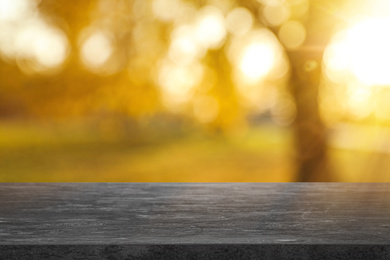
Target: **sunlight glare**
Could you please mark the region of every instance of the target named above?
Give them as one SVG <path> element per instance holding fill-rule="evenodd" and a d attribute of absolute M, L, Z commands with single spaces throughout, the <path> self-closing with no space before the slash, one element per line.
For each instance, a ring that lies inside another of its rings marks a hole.
<path fill-rule="evenodd" d="M 351 63 L 351 69 L 355 76 L 362 82 L 366 84 L 390 84 L 390 75 L 389 71 L 390 65 L 390 36 L 387 32 L 390 25 L 390 19 L 371 19 L 357 24 L 350 30 L 349 34 L 350 42 L 355 44 L 349 46 L 351 47 L 350 51 L 356 55 L 349 56 L 352 58 Z"/>
<path fill-rule="evenodd" d="M 225 20 L 223 15 L 221 11 L 215 7 L 209 6 L 205 6 L 200 12 L 196 24 L 196 30 L 195 35 L 197 40 L 203 47 L 208 48 L 215 49 L 219 47 L 224 42 L 226 35 Z"/>
<path fill-rule="evenodd" d="M 258 42 L 254 42 L 247 46 L 242 55 L 240 62 L 240 69 L 243 74 L 251 81 L 256 81 L 265 76 L 272 68 L 275 62 L 275 55 L 273 52 L 273 48 L 268 43 L 259 41 Z"/>
<path fill-rule="evenodd" d="M 326 51 L 324 59 L 331 80 L 342 80 L 342 77 L 336 75 L 343 75 L 349 73 L 362 83 L 368 85 L 386 85 L 390 84 L 390 75 L 389 71 L 390 63 L 390 36 L 387 32 L 390 27 L 390 18 L 372 18 L 358 22 L 348 29 L 335 36 Z"/>
<path fill-rule="evenodd" d="M 0 0 L 0 21 L 3 20 L 16 20 L 21 18 L 26 17 L 27 13 L 31 12 L 33 10 L 34 2 L 36 1 L 26 0 Z"/>
<path fill-rule="evenodd" d="M 34 55 L 41 64 L 47 67 L 54 67 L 60 65 L 64 61 L 67 56 L 67 41 L 66 37 L 62 31 L 57 30 L 53 29 L 51 29 L 44 31 L 40 32 L 33 44 L 33 49 Z"/>
<path fill-rule="evenodd" d="M 287 73 L 288 65 L 283 54 L 283 48 L 273 33 L 267 29 L 257 29 L 259 30 L 254 30 L 242 37 L 235 37 L 227 50 L 227 54 L 230 61 L 234 66 L 234 73 L 233 77 L 237 80 L 238 85 L 244 84 L 245 85 L 257 85 L 261 81 L 265 79 L 279 79 Z"/>
<path fill-rule="evenodd" d="M 325 73 L 330 80 L 334 82 L 341 82 L 346 80 L 345 74 L 349 67 L 349 60 L 352 59 L 348 56 L 350 55 L 348 45 L 345 39 L 345 34 L 342 32 L 334 36 L 332 43 L 326 48 L 323 59 L 326 66 Z"/>
<path fill-rule="evenodd" d="M 16 39 L 16 51 L 19 57 L 27 57 L 36 60 L 41 65 L 47 68 L 56 67 L 62 64 L 68 55 L 68 45 L 67 38 L 61 30 L 51 27 L 38 20 L 31 23 L 18 32 Z"/>

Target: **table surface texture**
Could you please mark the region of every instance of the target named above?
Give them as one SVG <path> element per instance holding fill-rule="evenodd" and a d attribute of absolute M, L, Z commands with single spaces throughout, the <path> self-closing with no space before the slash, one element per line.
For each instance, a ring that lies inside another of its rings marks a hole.
<path fill-rule="evenodd" d="M 382 183 L 0 183 L 0 245 L 101 245 L 124 244 L 140 245 L 149 244 L 163 245 L 208 244 L 254 244 L 259 245 L 280 244 L 303 245 L 390 245 L 390 184 Z"/>

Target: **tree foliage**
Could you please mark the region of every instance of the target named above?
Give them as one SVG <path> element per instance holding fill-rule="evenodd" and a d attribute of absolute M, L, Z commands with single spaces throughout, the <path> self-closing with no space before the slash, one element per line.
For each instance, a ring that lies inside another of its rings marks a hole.
<path fill-rule="evenodd" d="M 321 69 L 323 52 L 340 19 L 339 7 L 346 1 L 270 0 L 201 0 L 195 1 L 173 0 L 155 0 L 151 1 L 135 0 L 86 0 L 75 3 L 63 0 L 42 0 L 38 3 L 30 0 L 36 4 L 31 7 L 35 15 L 20 18 L 20 28 L 39 16 L 40 28 L 48 28 L 57 35 L 59 50 L 63 47 L 66 57 L 60 62 L 50 59 L 56 52 L 54 44 L 39 45 L 30 56 L 21 55 L 27 51 L 17 49 L 13 56 L 7 54 L 1 64 L 0 115 L 11 115 L 59 118 L 109 114 L 119 114 L 134 117 L 141 117 L 164 111 L 188 116 L 215 131 L 230 130 L 247 123 L 246 117 L 251 114 L 260 115 L 271 114 L 276 123 L 293 124 L 296 134 L 299 181 L 316 180 L 311 176 L 319 176 L 319 180 L 330 180 L 326 172 L 326 130 L 318 111 L 318 89 L 321 79 Z M 13 35 L 17 44 L 19 37 L 16 31 Z M 35 44 L 35 36 L 29 36 L 31 41 Z M 51 67 L 46 64 L 56 64 Z"/>

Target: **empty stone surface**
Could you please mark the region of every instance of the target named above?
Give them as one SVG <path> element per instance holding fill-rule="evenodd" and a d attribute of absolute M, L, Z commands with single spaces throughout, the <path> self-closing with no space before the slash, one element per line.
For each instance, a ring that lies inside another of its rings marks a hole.
<path fill-rule="evenodd" d="M 277 245 L 390 245 L 390 184 L 382 183 L 0 183 L 0 244 L 4 250 L 17 250 L 17 246 L 30 245 L 134 245 L 177 245 L 243 245 L 272 245 L 273 251 Z"/>

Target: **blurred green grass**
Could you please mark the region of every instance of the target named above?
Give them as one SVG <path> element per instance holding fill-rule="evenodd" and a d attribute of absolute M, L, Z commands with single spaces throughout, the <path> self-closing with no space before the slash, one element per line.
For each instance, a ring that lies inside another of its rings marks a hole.
<path fill-rule="evenodd" d="M 179 131 L 144 130 L 121 132 L 117 134 L 103 132 L 93 125 L 87 127 L 83 124 L 40 125 L 25 123 L 1 123 L 0 128 L 0 182 L 7 182 L 282 182 L 293 181 L 294 165 L 293 160 L 292 135 L 289 129 L 266 124 L 231 137 L 207 134 L 200 131 Z M 390 180 L 390 157 L 388 153 L 353 149 L 330 146 L 329 153 L 333 169 L 339 181 L 364 182 L 381 182 Z"/>
<path fill-rule="evenodd" d="M 113 137 L 100 132 L 91 127 L 77 126 L 64 128 L 63 126 L 42 126 L 15 124 L 1 124 L 0 129 L 0 181 L 5 182 L 136 182 L 230 182 L 287 181 L 291 180 L 292 166 L 290 159 L 291 151 L 287 148 L 291 138 L 285 129 L 276 129 L 272 127 L 265 127 L 254 129 L 233 138 L 196 133 L 175 134 L 169 135 L 150 133 L 142 134 L 144 130 L 134 136 L 127 136 Z"/>

